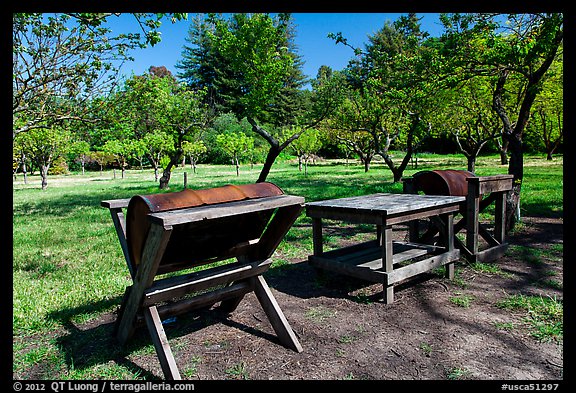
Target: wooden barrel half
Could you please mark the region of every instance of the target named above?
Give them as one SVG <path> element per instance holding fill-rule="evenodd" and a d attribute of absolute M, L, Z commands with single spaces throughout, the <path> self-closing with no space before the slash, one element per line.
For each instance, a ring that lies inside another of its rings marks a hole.
<path fill-rule="evenodd" d="M 178 225 L 173 230 L 163 258 L 160 263 L 159 273 L 191 267 L 236 256 L 234 251 L 236 246 L 258 238 L 262 233 L 273 212 L 255 212 L 198 223 Z M 150 223 L 147 214 L 244 200 L 281 195 L 283 191 L 273 183 L 261 181 L 261 183 L 238 185 L 229 185 L 213 188 L 196 190 L 188 189 L 177 192 L 146 195 L 139 195 L 132 197 L 128 205 L 126 221 L 126 236 L 131 263 L 136 267 L 141 261 L 143 251 L 150 227 Z"/>
<path fill-rule="evenodd" d="M 422 171 L 413 175 L 414 186 L 417 191 L 421 191 L 425 194 L 430 195 L 463 196 L 467 196 L 468 190 L 468 183 L 467 178 L 476 176 L 472 172 L 461 170 L 434 170 L 430 171 Z"/>

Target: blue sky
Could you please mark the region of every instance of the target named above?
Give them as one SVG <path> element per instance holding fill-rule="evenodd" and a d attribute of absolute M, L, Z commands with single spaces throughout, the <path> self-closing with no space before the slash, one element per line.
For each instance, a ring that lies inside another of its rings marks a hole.
<path fill-rule="evenodd" d="M 316 76 L 319 67 L 323 65 L 331 66 L 334 70 L 342 70 L 353 56 L 352 49 L 341 44 L 336 45 L 333 40 L 327 38 L 328 33 L 342 32 L 343 36 L 347 38 L 349 43 L 355 47 L 363 47 L 366 42 L 368 36 L 373 34 L 381 28 L 387 20 L 394 21 L 404 14 L 396 13 L 293 13 L 296 29 L 296 44 L 298 48 L 298 53 L 302 56 L 305 63 L 303 69 L 305 75 L 312 78 Z M 136 61 L 125 64 L 122 69 L 123 73 L 128 76 L 132 73 L 139 75 L 147 72 L 150 66 L 164 66 L 174 74 L 179 71 L 174 67 L 180 59 L 192 16 L 189 14 L 188 20 L 180 21 L 173 24 L 166 20 L 161 25 L 162 41 L 153 47 L 135 50 L 132 54 Z M 128 31 L 134 32 L 138 31 L 133 17 L 127 13 L 117 18 L 113 17 L 109 19 L 113 34 Z M 434 36 L 441 34 L 442 27 L 439 21 L 439 14 L 431 13 L 416 14 L 425 18 L 421 21 L 423 30 Z"/>

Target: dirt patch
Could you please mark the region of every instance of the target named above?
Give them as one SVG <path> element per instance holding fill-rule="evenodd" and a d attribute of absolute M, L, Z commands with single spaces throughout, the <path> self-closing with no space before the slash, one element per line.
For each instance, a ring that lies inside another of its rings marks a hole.
<path fill-rule="evenodd" d="M 287 267 L 270 271 L 265 277 L 286 317 L 299 339 L 304 351 L 297 353 L 281 346 L 255 296 L 248 294 L 234 312 L 228 315 L 213 309 L 192 313 L 164 326 L 183 379 L 202 380 L 243 379 L 258 380 L 445 380 L 449 379 L 500 380 L 563 380 L 563 340 L 541 340 L 534 336 L 525 311 L 504 309 L 496 304 L 514 294 L 535 295 L 563 299 L 563 223 L 561 219 L 542 219 L 526 217 L 522 226 L 509 237 L 510 251 L 495 263 L 498 273 L 475 270 L 462 260 L 456 265 L 456 278 L 450 281 L 437 272 L 423 275 L 396 288 L 394 304 L 386 305 L 381 302 L 382 286 L 328 273 L 320 276 L 304 261 L 295 261 Z M 162 372 L 154 351 L 132 351 L 123 358 L 101 360 L 121 362 L 139 371 L 144 378 L 163 378 Z M 116 345 L 112 337 L 113 315 L 109 314 L 76 330 L 105 330 L 99 346 Z M 82 365 L 79 359 L 89 357 L 90 348 L 74 348 L 73 340 L 69 339 L 61 342 L 75 358 L 77 368 Z M 146 329 L 140 329 L 132 340 L 150 344 Z M 458 298 L 469 304 L 460 304 Z"/>

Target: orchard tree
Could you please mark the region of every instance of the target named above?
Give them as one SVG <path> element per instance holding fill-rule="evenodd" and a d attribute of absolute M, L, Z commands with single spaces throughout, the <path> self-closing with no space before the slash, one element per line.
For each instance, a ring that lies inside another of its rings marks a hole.
<path fill-rule="evenodd" d="M 346 72 L 348 79 L 347 109 L 346 114 L 349 132 L 368 132 L 373 136 L 376 153 L 382 157 L 392 173 L 394 182 L 400 181 L 405 170 L 419 144 L 431 131 L 431 122 L 426 120 L 433 108 L 430 102 L 438 88 L 437 83 L 438 75 L 442 74 L 440 57 L 435 46 L 425 45 L 428 33 L 421 31 L 419 20 L 415 14 L 409 14 L 392 23 L 386 22 L 383 27 L 373 35 L 368 37 L 369 41 L 364 50 L 353 47 L 356 58 L 349 62 Z M 402 150 L 406 153 L 399 164 L 394 161 L 390 151 L 392 147 Z M 340 33 L 329 35 L 335 42 L 350 46 Z"/>
<path fill-rule="evenodd" d="M 243 133 L 229 133 L 219 134 L 216 139 L 216 141 L 220 148 L 226 152 L 231 157 L 233 165 L 235 165 L 237 176 L 239 176 L 239 159 L 252 150 L 254 146 L 254 140 Z"/>
<path fill-rule="evenodd" d="M 499 117 L 492 107 L 491 102 L 491 85 L 488 77 L 470 79 L 459 83 L 456 87 L 446 91 L 440 96 L 445 102 L 441 109 L 442 113 L 440 120 L 454 137 L 460 150 L 467 159 L 467 170 L 474 173 L 476 161 L 481 151 L 487 143 L 502 137 L 502 124 Z"/>
<path fill-rule="evenodd" d="M 41 186 L 42 190 L 46 190 L 48 185 L 48 172 L 53 162 L 62 156 L 67 153 L 67 149 L 72 136 L 66 129 L 53 126 L 49 128 L 41 127 L 28 130 L 26 133 L 21 133 L 17 135 L 18 142 L 26 156 L 39 168 L 41 177 Z"/>
<path fill-rule="evenodd" d="M 196 174 L 196 166 L 199 159 L 203 154 L 207 152 L 207 148 L 202 139 L 194 142 L 184 141 L 182 146 L 184 154 L 190 158 L 190 164 L 193 169 L 193 173 Z"/>
<path fill-rule="evenodd" d="M 172 168 L 178 165 L 184 155 L 184 151 L 182 146 L 185 141 L 196 142 L 200 140 L 203 132 L 211 120 L 211 114 L 207 106 L 202 103 L 205 94 L 205 90 L 195 91 L 188 90 L 183 84 L 176 84 L 162 90 L 159 100 L 155 109 L 155 115 L 161 119 L 161 129 L 173 138 L 173 148 L 168 151 L 170 160 L 164 168 L 162 176 L 159 182 L 161 189 L 168 188 Z"/>
<path fill-rule="evenodd" d="M 141 140 L 146 150 L 146 153 L 151 164 L 154 170 L 155 181 L 159 181 L 159 170 L 162 157 L 173 149 L 174 143 L 172 136 L 163 131 L 154 131 L 156 132 L 147 133 Z"/>
<path fill-rule="evenodd" d="M 543 83 L 543 87 L 541 92 L 534 102 L 534 107 L 528 127 L 527 132 L 533 134 L 538 143 L 538 148 L 543 147 L 546 154 L 547 160 L 552 160 L 555 152 L 563 140 L 564 134 L 563 111 L 563 65 L 561 54 L 558 59 L 551 66 Z"/>
<path fill-rule="evenodd" d="M 318 152 L 322 146 L 322 142 L 320 138 L 320 132 L 316 129 L 309 129 L 302 133 L 301 133 L 300 137 L 292 143 L 292 148 L 298 158 L 298 164 L 299 171 L 302 171 L 302 163 L 304 163 L 305 175 L 307 175 L 307 169 L 308 163 L 311 157 Z"/>
<path fill-rule="evenodd" d="M 119 68 L 123 62 L 131 60 L 130 51 L 150 44 L 153 45 L 160 41 L 159 29 L 164 18 L 170 17 L 173 22 L 186 18 L 186 14 L 133 14 L 142 29 L 143 36 L 138 32 L 114 35 L 105 23 L 109 17 L 116 17 L 121 14 L 99 13 L 48 14 L 37 13 L 13 13 L 13 139 L 19 133 L 38 128 L 51 128 L 54 124 L 69 120 L 80 120 L 93 123 L 97 121 L 89 109 L 88 101 L 100 96 L 104 96 L 116 86 Z"/>
<path fill-rule="evenodd" d="M 71 143 L 68 153 L 81 164 L 82 171 L 82 175 L 86 174 L 85 173 L 85 167 L 86 163 L 90 161 L 90 144 L 86 141 L 81 140 Z"/>
<path fill-rule="evenodd" d="M 507 204 L 506 230 L 510 230 L 520 218 L 520 196 L 524 174 L 523 155 L 524 151 L 522 139 L 530 117 L 532 107 L 542 88 L 546 74 L 558 55 L 563 41 L 563 13 L 541 13 L 537 14 L 510 14 L 506 16 L 495 14 L 440 15 L 446 30 L 444 36 L 446 55 L 456 67 L 459 76 L 466 78 L 490 75 L 494 77 L 494 83 L 492 87 L 492 105 L 503 124 L 503 136 L 508 145 L 510 156 L 508 173 L 514 176 L 513 189 L 508 195 Z M 521 80 L 521 89 L 516 91 L 519 98 L 518 109 L 512 111 L 506 103 L 506 96 L 515 80 Z"/>
<path fill-rule="evenodd" d="M 184 154 L 182 144 L 186 140 L 193 142 L 199 140 L 211 118 L 211 114 L 206 105 L 202 103 L 206 90 L 190 90 L 184 84 L 180 83 L 163 67 L 151 67 L 148 74 L 136 76 L 126 81 L 124 88 L 117 93 L 115 99 L 118 104 L 115 110 L 116 115 L 115 122 L 129 133 L 132 138 L 143 139 L 152 144 L 151 148 L 154 152 L 149 153 L 149 157 L 157 153 L 160 147 L 167 156 L 167 163 L 159 180 L 159 188 L 164 189 L 168 188 L 172 169 L 180 163 Z M 161 137 L 150 139 L 145 139 L 150 133 L 157 133 Z M 171 142 L 171 146 L 166 146 L 162 140 Z M 156 172 L 158 160 L 153 158 Z"/>
<path fill-rule="evenodd" d="M 100 169 L 100 175 L 102 175 L 103 170 L 104 166 L 114 161 L 114 156 L 104 151 L 100 150 L 95 150 L 97 151 L 92 151 L 90 154 L 90 158 L 96 162 L 99 165 Z"/>
<path fill-rule="evenodd" d="M 102 148 L 102 151 L 113 157 L 117 164 L 121 170 L 121 178 L 124 179 L 126 167 L 128 166 L 128 160 L 132 154 L 132 141 L 128 139 L 121 140 L 117 139 L 111 139 L 106 142 Z"/>

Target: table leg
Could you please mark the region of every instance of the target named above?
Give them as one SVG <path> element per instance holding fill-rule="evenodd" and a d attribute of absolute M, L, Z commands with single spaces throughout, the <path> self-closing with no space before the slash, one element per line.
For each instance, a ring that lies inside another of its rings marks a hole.
<path fill-rule="evenodd" d="M 323 245 L 322 240 L 323 242 L 322 229 L 322 218 L 312 218 L 313 241 L 313 254 L 316 256 L 323 254 Z"/>
<path fill-rule="evenodd" d="M 393 236 L 392 226 L 388 225 L 383 228 L 382 234 L 382 255 L 383 267 L 386 272 L 393 272 L 393 243 L 392 234 Z M 384 283 L 383 290 L 383 300 L 385 304 L 389 304 L 393 303 L 394 299 L 394 288 L 393 284 Z"/>
<path fill-rule="evenodd" d="M 446 214 L 443 220 L 445 227 L 443 239 L 444 245 L 449 253 L 454 250 L 454 221 L 453 223 L 454 216 L 453 212 L 448 214 Z M 451 262 L 446 265 L 445 277 L 450 279 L 454 279 L 454 262 Z"/>
<path fill-rule="evenodd" d="M 323 254 L 323 246 L 322 223 L 322 218 L 312 218 L 313 243 L 313 255 L 316 256 Z M 324 273 L 321 268 L 315 267 L 315 273 L 319 278 L 323 277 Z"/>

